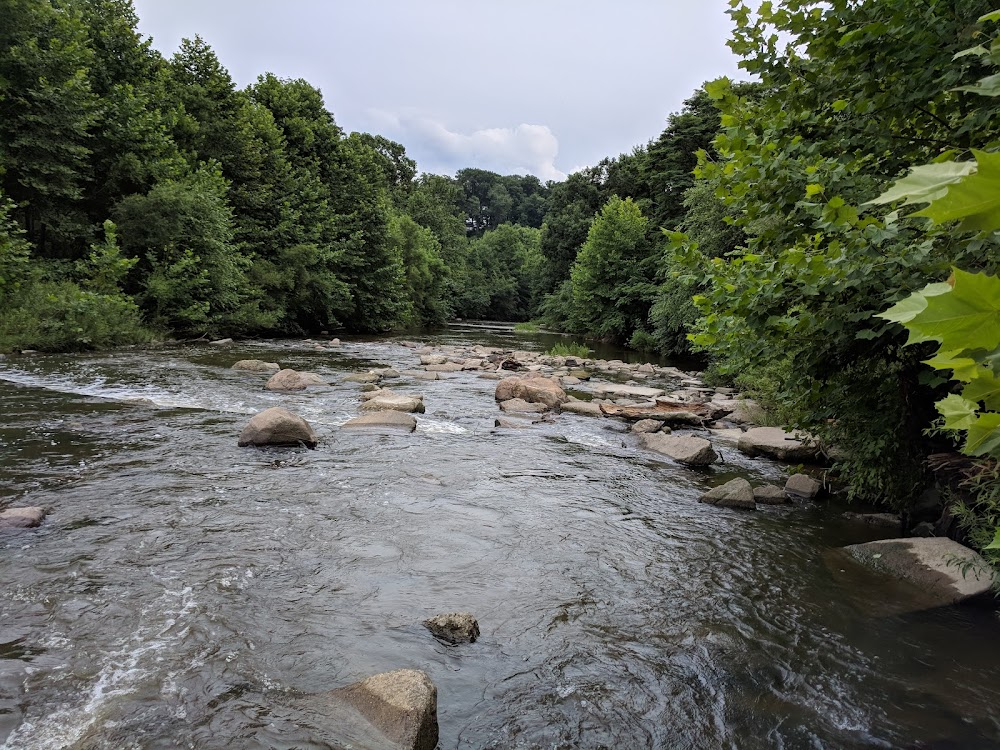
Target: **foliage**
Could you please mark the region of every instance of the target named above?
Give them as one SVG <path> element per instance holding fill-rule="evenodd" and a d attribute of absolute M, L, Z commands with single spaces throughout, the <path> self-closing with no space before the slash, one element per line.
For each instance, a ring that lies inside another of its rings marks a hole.
<path fill-rule="evenodd" d="M 556 344 L 548 350 L 547 354 L 551 356 L 586 358 L 590 354 L 592 350 L 585 345 L 577 342 L 573 342 L 568 344 L 560 343 Z"/>
<path fill-rule="evenodd" d="M 530 321 L 514 324 L 513 331 L 521 333 L 534 333 L 539 331 L 541 327 L 538 322 Z"/>
<path fill-rule="evenodd" d="M 536 229 L 504 223 L 495 230 L 485 232 L 482 237 L 473 240 L 469 248 L 465 284 L 456 303 L 456 313 L 463 317 L 484 318 L 502 320 L 524 320 L 530 317 L 541 296 L 539 282 L 542 259 L 539 248 L 540 232 Z"/>
<path fill-rule="evenodd" d="M 781 381 L 775 395 L 792 425 L 815 432 L 844 451 L 840 466 L 856 495 L 904 506 L 922 475 L 921 431 L 933 409 L 934 383 L 922 374 L 920 353 L 899 347 L 891 325 L 871 325 L 872 315 L 956 265 L 984 269 L 999 255 L 995 241 L 927 231 L 920 219 L 860 215 L 861 206 L 903 169 L 970 146 L 972 133 L 986 142 L 1000 134 L 991 110 L 955 89 L 966 77 L 980 74 L 983 66 L 971 56 L 950 67 L 951 56 L 968 45 L 984 4 L 970 1 L 950 6 L 931 4 L 918 10 L 904 0 L 864 3 L 844 1 L 763 3 L 756 14 L 746 3 L 734 2 L 730 13 L 736 24 L 731 46 L 743 59 L 741 67 L 760 78 L 760 89 L 747 93 L 721 80 L 705 87 L 721 109 L 722 132 L 715 142 L 716 155 L 702 154 L 698 170 L 746 236 L 741 249 L 711 259 L 691 242 L 677 241 L 672 261 L 704 290 L 694 298 L 701 314 L 693 343 L 718 360 L 717 368 L 734 376 L 760 363 L 788 359 L 796 376 Z"/>
<path fill-rule="evenodd" d="M 571 325 L 574 329 L 604 338 L 626 342 L 635 330 L 637 321 L 645 321 L 656 289 L 651 282 L 655 257 L 651 252 L 647 232 L 647 220 L 634 200 L 612 196 L 590 228 L 587 238 L 571 269 L 572 295 Z"/>
<path fill-rule="evenodd" d="M 391 251 L 399 257 L 406 274 L 406 291 L 410 307 L 404 319 L 411 325 L 432 327 L 442 325 L 449 317 L 449 308 L 442 291 L 446 277 L 446 267 L 440 257 L 440 246 L 432 231 L 421 226 L 407 215 L 395 215 L 389 224 L 389 240 Z"/>

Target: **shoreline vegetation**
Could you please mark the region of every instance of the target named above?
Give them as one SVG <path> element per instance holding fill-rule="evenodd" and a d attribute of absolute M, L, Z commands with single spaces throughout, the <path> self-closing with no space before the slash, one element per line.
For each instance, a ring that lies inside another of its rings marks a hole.
<path fill-rule="evenodd" d="M 731 47 L 753 82 L 709 81 L 647 143 L 555 182 L 470 168 L 449 176 L 421 173 L 402 145 L 377 134 L 344 132 L 314 85 L 265 73 L 240 90 L 212 49 L 196 35 L 166 59 L 138 31 L 136 13 L 128 0 L 9 1 L 0 33 L 0 350 L 78 351 L 150 344 L 159 338 L 280 337 L 336 332 L 373 333 L 438 326 L 454 318 L 493 319 L 569 334 L 564 352 L 581 357 L 579 340 L 603 340 L 668 357 L 696 354 L 707 359 L 706 383 L 743 392 L 764 407 L 770 421 L 838 446 L 833 470 L 855 499 L 915 517 L 930 503 L 956 519 L 944 532 L 1000 563 L 1000 305 L 995 285 L 1000 266 L 1000 208 L 967 209 L 977 194 L 996 195 L 999 139 L 996 0 L 915 10 L 904 0 L 806 6 L 799 3 L 731 4 Z M 965 329 L 934 327 L 936 310 L 963 309 Z"/>

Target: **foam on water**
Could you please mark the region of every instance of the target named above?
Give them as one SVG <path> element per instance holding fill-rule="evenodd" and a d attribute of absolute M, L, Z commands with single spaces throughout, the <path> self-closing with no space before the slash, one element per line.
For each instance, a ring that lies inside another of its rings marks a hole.
<path fill-rule="evenodd" d="M 161 667 L 156 663 L 160 655 L 174 652 L 189 632 L 187 622 L 198 607 L 190 587 L 165 590 L 160 598 L 142 610 L 141 620 L 149 622 L 140 626 L 129 639 L 107 654 L 99 672 L 88 688 L 82 690 L 83 698 L 74 704 L 37 716 L 29 716 L 10 735 L 0 750 L 48 750 L 73 746 L 85 738 L 89 730 L 99 722 L 107 707 L 117 699 L 132 693 L 147 679 L 156 679 Z"/>

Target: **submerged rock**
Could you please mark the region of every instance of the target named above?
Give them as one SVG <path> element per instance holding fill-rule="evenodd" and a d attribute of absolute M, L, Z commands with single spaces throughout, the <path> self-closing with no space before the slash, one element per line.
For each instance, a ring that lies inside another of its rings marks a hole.
<path fill-rule="evenodd" d="M 724 507 L 752 510 L 756 509 L 755 495 L 752 487 L 746 479 L 736 478 L 705 493 L 699 498 L 699 502 Z"/>
<path fill-rule="evenodd" d="M 901 532 L 902 522 L 900 516 L 890 513 L 870 513 L 845 512 L 840 515 L 846 520 L 884 528 L 894 529 L 898 532 Z"/>
<path fill-rule="evenodd" d="M 346 429 L 361 428 L 381 428 L 400 429 L 411 432 L 416 431 L 417 421 L 412 415 L 396 411 L 389 410 L 370 413 L 350 420 L 341 426 Z"/>
<path fill-rule="evenodd" d="M 280 367 L 278 363 L 268 362 L 256 359 L 251 359 L 247 360 L 240 360 L 232 365 L 230 369 L 253 372 L 266 373 L 274 373 L 280 371 Z"/>
<path fill-rule="evenodd" d="M 474 643 L 480 635 L 479 624 L 472 614 L 465 612 L 459 612 L 439 615 L 424 621 L 424 624 L 436 638 L 451 644 Z"/>
<path fill-rule="evenodd" d="M 738 449 L 745 454 L 752 456 L 762 455 L 788 462 L 812 462 L 817 460 L 821 454 L 815 440 L 801 433 L 790 433 L 776 427 L 757 427 L 749 430 L 743 434 L 738 443 Z"/>
<path fill-rule="evenodd" d="M 911 538 L 880 540 L 842 548 L 857 561 L 874 570 L 915 584 L 934 602 L 940 605 L 954 604 L 989 592 L 994 582 L 994 572 L 978 553 L 948 538 Z"/>
<path fill-rule="evenodd" d="M 640 443 L 642 447 L 665 455 L 681 463 L 694 466 L 703 466 L 708 465 L 716 461 L 718 457 L 710 442 L 702 438 L 687 436 L 675 436 L 662 433 L 653 433 L 640 435 Z"/>
<path fill-rule="evenodd" d="M 272 407 L 254 416 L 240 434 L 238 441 L 239 447 L 254 446 L 283 446 L 303 444 L 310 448 L 316 447 L 318 441 L 315 433 L 307 421 L 283 407 Z"/>
<path fill-rule="evenodd" d="M 300 372 L 293 369 L 283 369 L 272 376 L 265 385 L 266 389 L 274 391 L 285 391 L 304 390 L 311 386 L 325 386 L 329 384 L 321 377 L 313 372 Z"/>
<path fill-rule="evenodd" d="M 306 699 L 304 703 L 317 717 L 316 721 L 328 724 L 329 738 L 336 747 L 365 748 L 369 750 L 436 750 L 439 733 L 437 715 L 437 689 L 425 672 L 405 669 L 375 675 L 354 684 Z"/>
<path fill-rule="evenodd" d="M 25 528 L 31 528 L 39 526 L 42 522 L 46 514 L 43 508 L 39 507 L 19 507 L 17 508 L 11 508 L 0 512 L 0 529 Z"/>

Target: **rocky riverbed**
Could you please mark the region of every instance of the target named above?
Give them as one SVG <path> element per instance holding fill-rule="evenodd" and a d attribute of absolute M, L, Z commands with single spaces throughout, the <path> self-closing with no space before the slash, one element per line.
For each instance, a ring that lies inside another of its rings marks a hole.
<path fill-rule="evenodd" d="M 756 426 L 760 411 L 738 394 L 705 385 L 697 372 L 656 362 L 547 357 L 533 338 L 470 329 L 427 340 L 236 342 L 80 357 L 13 356 L 0 365 L 0 393 L 7 408 L 0 439 L 0 512 L 36 508 L 0 539 L 0 709 L 0 740 L 8 748 L 159 746 L 328 747 L 351 740 L 433 748 L 430 715 L 441 747 L 756 747 L 793 746 L 884 747 L 941 742 L 989 748 L 1000 738 L 991 679 L 998 622 L 989 602 L 955 607 L 947 578 L 954 567 L 935 568 L 927 556 L 956 554 L 909 540 L 878 549 L 841 548 L 900 536 L 900 529 L 855 518 L 824 490 L 823 447 L 808 437 Z M 935 574 L 905 581 L 914 566 Z M 945 593 L 935 601 L 924 595 L 932 583 Z"/>

